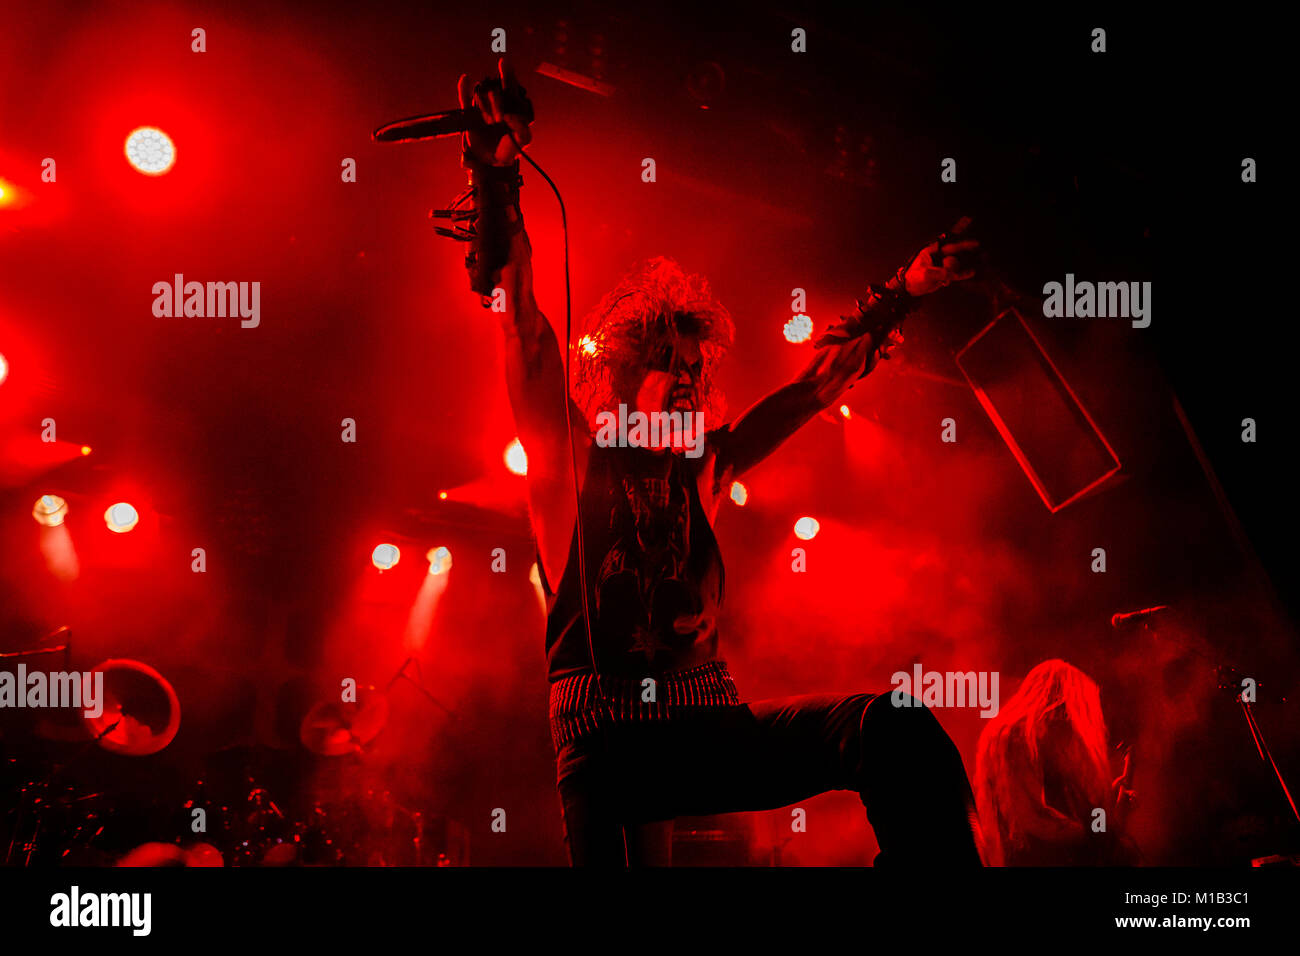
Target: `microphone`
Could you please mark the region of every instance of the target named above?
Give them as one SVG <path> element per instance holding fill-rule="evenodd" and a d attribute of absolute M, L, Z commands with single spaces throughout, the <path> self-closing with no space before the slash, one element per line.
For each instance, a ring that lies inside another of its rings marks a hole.
<path fill-rule="evenodd" d="M 1115 613 L 1110 620 L 1112 628 L 1118 628 L 1128 623 L 1137 622 L 1144 622 L 1158 613 L 1168 609 L 1168 605 L 1160 605 L 1125 613 Z"/>
<path fill-rule="evenodd" d="M 380 127 L 371 134 L 375 142 L 396 143 L 413 142 L 455 135 L 485 125 L 478 109 L 472 105 L 470 109 L 453 109 L 431 114 L 408 117 Z M 476 101 L 486 102 L 489 95 L 496 94 L 503 112 L 520 115 L 525 123 L 532 123 L 535 117 L 533 107 L 524 88 L 515 84 L 507 90 L 499 79 L 487 77 L 473 87 Z M 503 138 L 510 131 L 506 123 L 486 124 L 486 131 L 495 132 L 497 139 Z"/>
<path fill-rule="evenodd" d="M 424 116 L 413 116 L 379 127 L 369 136 L 377 143 L 418 143 L 423 139 L 437 139 L 441 137 L 451 137 L 485 125 L 482 115 L 472 103 L 470 109 L 445 109 L 440 113 L 429 113 Z M 528 98 L 528 91 L 515 83 L 506 89 L 497 78 L 488 77 L 474 86 L 474 100 L 485 104 L 490 95 L 497 94 L 502 112 L 517 114 L 527 125 L 534 120 L 533 105 Z M 497 124 L 486 124 L 486 130 L 497 135 L 497 140 L 507 136 L 511 127 L 498 121 Z"/>
<path fill-rule="evenodd" d="M 405 118 L 377 128 L 372 134 L 374 142 L 395 143 L 413 142 L 461 134 L 468 130 L 479 117 L 471 115 L 471 111 L 462 109 L 454 109 L 436 113 Z"/>

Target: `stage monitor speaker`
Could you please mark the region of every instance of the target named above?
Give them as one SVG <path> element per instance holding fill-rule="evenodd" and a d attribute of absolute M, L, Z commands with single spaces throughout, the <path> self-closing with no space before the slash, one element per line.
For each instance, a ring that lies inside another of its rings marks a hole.
<path fill-rule="evenodd" d="M 1016 309 L 1005 310 L 956 354 L 957 364 L 997 429 L 1049 511 L 1054 513 L 1094 490 L 1121 469 L 1120 460 L 1096 424 Z"/>

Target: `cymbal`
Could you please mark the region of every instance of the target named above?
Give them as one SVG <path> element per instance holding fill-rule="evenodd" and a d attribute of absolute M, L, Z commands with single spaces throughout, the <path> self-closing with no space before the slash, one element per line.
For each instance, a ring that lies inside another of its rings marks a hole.
<path fill-rule="evenodd" d="M 388 698 L 373 686 L 358 687 L 358 700 L 354 702 L 328 701 L 316 703 L 305 715 L 300 726 L 300 740 L 309 751 L 325 756 L 337 756 L 359 752 L 383 730 L 388 718 Z"/>
<path fill-rule="evenodd" d="M 92 674 L 103 673 L 103 709 L 98 717 L 85 717 L 85 723 L 101 748 L 114 753 L 135 756 L 149 755 L 162 750 L 175 738 L 180 726 L 180 705 L 174 688 L 157 670 L 141 662 L 129 659 L 108 659 L 92 670 Z"/>

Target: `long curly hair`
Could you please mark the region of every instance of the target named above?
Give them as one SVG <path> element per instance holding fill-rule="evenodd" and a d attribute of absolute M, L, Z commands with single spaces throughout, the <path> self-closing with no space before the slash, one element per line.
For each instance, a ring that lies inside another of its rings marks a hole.
<path fill-rule="evenodd" d="M 990 864 L 1014 865 L 1019 855 L 1033 844 L 1058 846 L 1063 854 L 1086 836 L 1092 808 L 1109 806 L 1110 783 L 1107 733 L 1097 684 L 1082 671 L 1059 658 L 1041 662 L 1028 673 L 1016 693 L 987 724 L 978 740 L 974 786 Z"/>
<path fill-rule="evenodd" d="M 631 404 L 645 376 L 650 358 L 655 352 L 682 335 L 694 336 L 700 345 L 703 367 L 699 384 L 701 410 L 710 429 L 721 423 L 726 403 L 715 381 L 716 367 L 734 340 L 734 327 L 729 311 L 714 299 L 708 282 L 702 275 L 685 273 L 675 259 L 659 256 L 643 261 L 604 297 L 584 321 L 574 360 L 573 396 L 593 431 L 598 413 L 616 410 L 620 403 Z"/>

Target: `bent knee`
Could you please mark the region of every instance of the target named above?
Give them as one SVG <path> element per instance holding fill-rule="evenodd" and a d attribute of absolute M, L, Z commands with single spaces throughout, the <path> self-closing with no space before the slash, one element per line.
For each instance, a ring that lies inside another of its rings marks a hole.
<path fill-rule="evenodd" d="M 906 693 L 895 692 L 877 695 L 867 705 L 864 711 L 861 725 L 864 749 L 887 749 L 900 746 L 914 747 L 927 745 L 952 747 L 952 743 L 933 711 L 922 704 L 920 700 Z"/>

